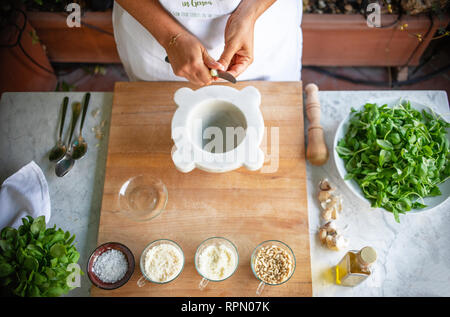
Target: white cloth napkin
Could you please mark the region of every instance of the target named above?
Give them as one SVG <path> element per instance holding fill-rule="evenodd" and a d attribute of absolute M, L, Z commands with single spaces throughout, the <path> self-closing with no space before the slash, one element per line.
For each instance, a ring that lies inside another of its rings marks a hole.
<path fill-rule="evenodd" d="M 51 215 L 51 207 L 48 186 L 47 182 L 43 173 L 39 166 L 33 160 L 17 172 L 5 180 L 0 189 L 0 230 L 7 226 L 18 228 L 22 223 L 21 219 L 29 215 L 35 218 L 44 215 L 47 224 Z"/>

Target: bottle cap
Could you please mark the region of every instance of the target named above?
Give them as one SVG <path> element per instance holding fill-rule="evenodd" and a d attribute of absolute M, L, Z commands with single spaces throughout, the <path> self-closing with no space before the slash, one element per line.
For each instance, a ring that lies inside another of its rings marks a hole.
<path fill-rule="evenodd" d="M 376 251 L 371 247 L 364 247 L 364 249 L 363 247 L 359 253 L 360 257 L 360 258 L 364 265 L 369 265 L 376 261 L 377 257 Z"/>

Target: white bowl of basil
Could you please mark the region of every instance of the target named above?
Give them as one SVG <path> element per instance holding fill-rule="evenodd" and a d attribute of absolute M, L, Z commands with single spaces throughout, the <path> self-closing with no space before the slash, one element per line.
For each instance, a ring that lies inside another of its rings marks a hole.
<path fill-rule="evenodd" d="M 422 212 L 437 207 L 446 201 L 450 196 L 450 161 L 449 130 L 450 124 L 429 107 L 413 101 L 392 98 L 372 101 L 363 105 L 358 109 L 353 108 L 340 124 L 336 132 L 333 145 L 334 159 L 339 173 L 350 190 L 363 199 L 369 201 L 373 208 L 382 208 L 393 213 L 398 223 L 400 214 Z"/>

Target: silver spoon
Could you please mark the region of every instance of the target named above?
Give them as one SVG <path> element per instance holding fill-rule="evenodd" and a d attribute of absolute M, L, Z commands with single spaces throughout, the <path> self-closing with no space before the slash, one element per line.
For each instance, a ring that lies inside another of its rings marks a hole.
<path fill-rule="evenodd" d="M 56 163 L 55 168 L 55 172 L 58 177 L 62 177 L 68 173 L 72 168 L 75 162 L 75 161 L 72 157 L 72 145 L 61 160 Z M 68 144 L 71 144 L 72 136 L 81 111 L 81 103 L 78 102 L 73 105 L 72 110 L 72 121 L 70 130 L 70 134 Z"/>
<path fill-rule="evenodd" d="M 63 99 L 62 114 L 61 121 L 60 125 L 59 138 L 56 144 L 51 151 L 49 155 L 49 160 L 53 162 L 53 161 L 57 161 L 61 159 L 65 154 L 67 149 L 65 145 L 62 141 L 62 133 L 64 125 L 65 119 L 68 103 L 69 100 L 67 96 Z"/>
<path fill-rule="evenodd" d="M 88 147 L 87 143 L 86 142 L 82 136 L 82 130 L 86 114 L 87 111 L 90 98 L 90 93 L 87 93 L 85 99 L 82 116 L 81 119 L 80 129 L 78 138 L 72 145 L 72 158 L 76 160 L 79 159 L 84 156 L 87 151 Z"/>

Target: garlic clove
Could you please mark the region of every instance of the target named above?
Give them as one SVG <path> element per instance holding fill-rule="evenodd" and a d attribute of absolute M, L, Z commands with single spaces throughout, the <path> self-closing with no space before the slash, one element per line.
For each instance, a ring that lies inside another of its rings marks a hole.
<path fill-rule="evenodd" d="M 327 230 L 323 228 L 322 227 L 319 231 L 319 239 L 323 245 L 324 244 L 326 243 L 327 234 Z"/>
<path fill-rule="evenodd" d="M 327 221 L 331 220 L 332 218 L 332 208 L 329 208 L 325 209 L 322 213 L 322 218 Z"/>
<path fill-rule="evenodd" d="M 348 240 L 344 238 L 344 237 L 340 235 L 335 235 L 337 236 L 327 236 L 326 241 L 327 247 L 330 249 L 338 251 L 339 250 L 346 248 L 348 245 Z"/>
<path fill-rule="evenodd" d="M 342 212 L 343 208 L 343 201 L 342 197 L 340 197 L 338 205 L 338 211 L 341 212 Z"/>
<path fill-rule="evenodd" d="M 338 211 L 336 207 L 333 207 L 331 213 L 331 218 L 335 220 L 338 219 L 339 215 L 338 217 Z"/>
<path fill-rule="evenodd" d="M 341 235 L 337 235 L 335 238 L 335 246 L 337 250 L 338 250 L 342 249 L 347 248 L 348 244 L 348 240 Z"/>
<path fill-rule="evenodd" d="M 336 225 L 334 221 L 328 221 L 328 222 L 324 224 L 321 228 L 325 229 L 328 232 L 326 233 L 331 233 L 336 231 Z"/>
<path fill-rule="evenodd" d="M 335 196 L 334 195 L 333 200 L 336 206 L 338 212 L 341 212 L 343 208 L 343 198 L 339 195 L 340 196 Z"/>
<path fill-rule="evenodd" d="M 329 191 L 331 192 L 335 190 L 335 188 L 331 186 L 331 185 L 327 178 L 324 179 L 319 182 L 319 186 L 320 190 L 325 191 Z"/>
<path fill-rule="evenodd" d="M 323 191 L 323 190 L 319 192 L 318 196 L 318 200 L 321 202 L 326 202 L 332 198 L 330 192 L 328 191 Z"/>
<path fill-rule="evenodd" d="M 337 246 L 336 245 L 335 237 L 334 237 L 330 235 L 329 234 L 326 238 L 326 244 L 329 249 L 333 249 Z"/>

